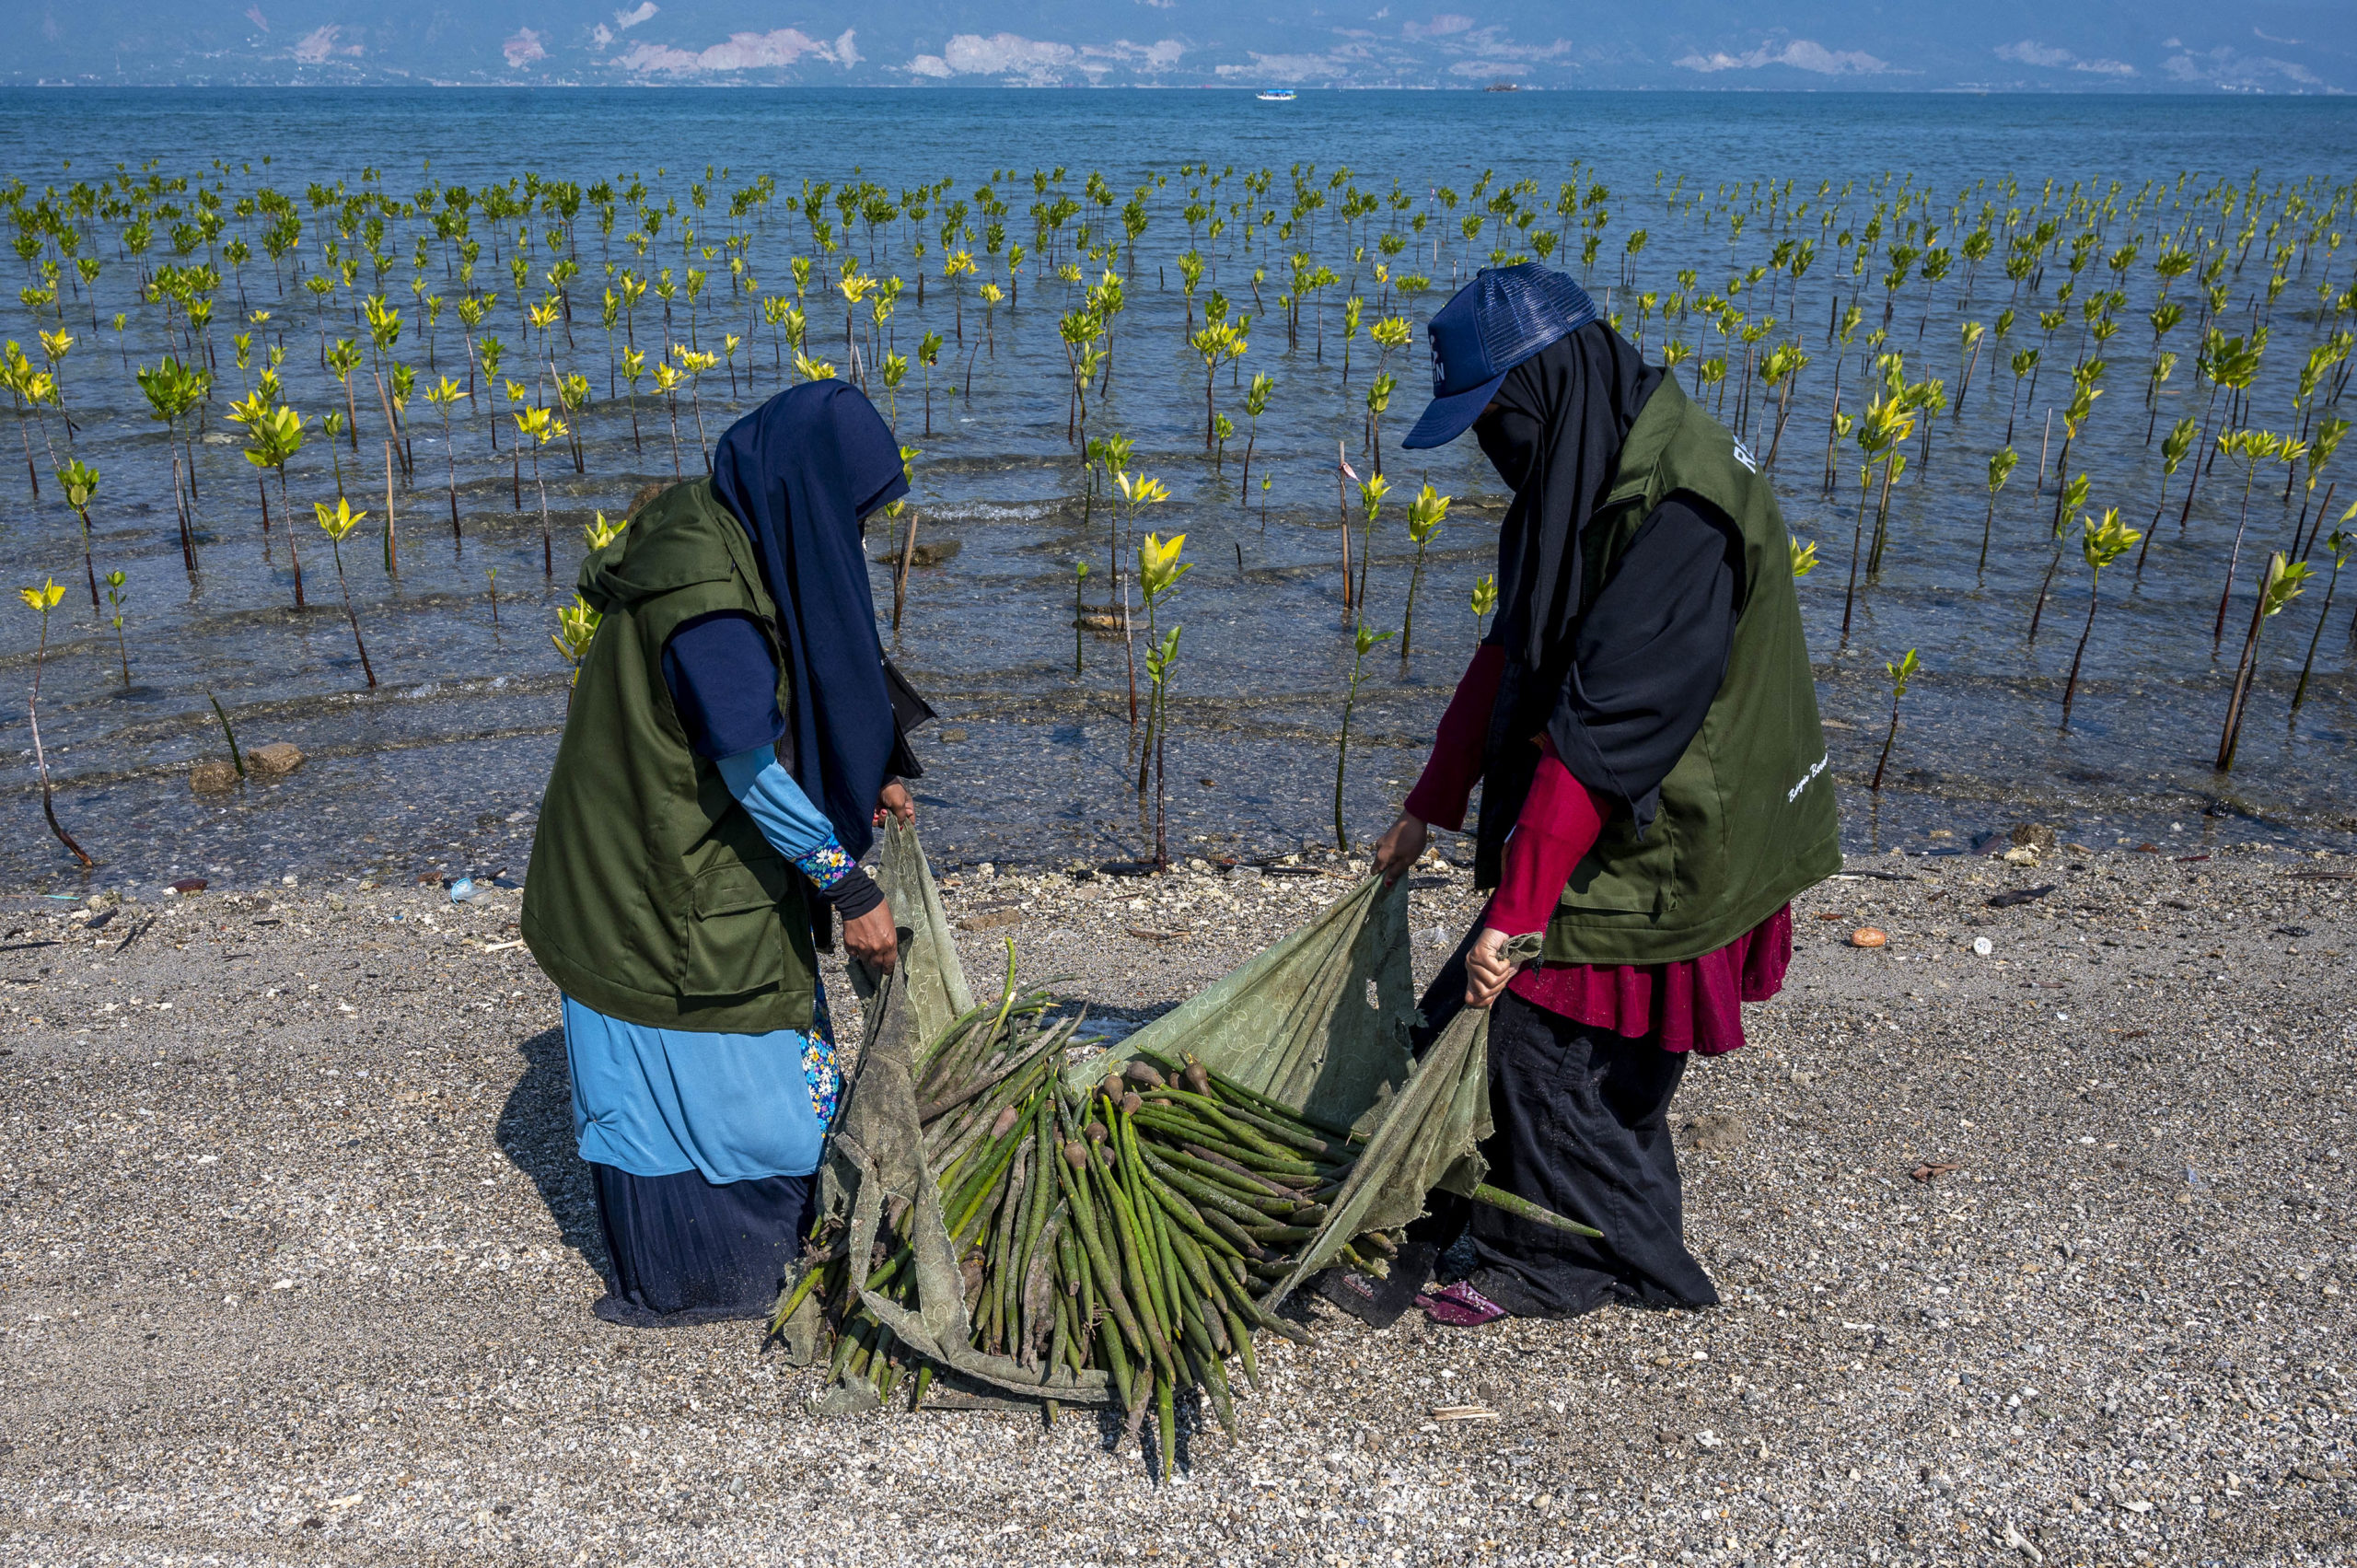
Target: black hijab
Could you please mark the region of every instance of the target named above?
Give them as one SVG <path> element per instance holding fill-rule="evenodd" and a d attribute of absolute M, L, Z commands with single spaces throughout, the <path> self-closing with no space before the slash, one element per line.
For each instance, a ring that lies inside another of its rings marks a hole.
<path fill-rule="evenodd" d="M 777 611 L 781 645 L 792 683 L 793 772 L 805 793 L 828 817 L 843 849 L 856 859 L 873 843 L 872 813 L 897 753 L 905 753 L 896 719 L 891 678 L 878 638 L 860 524 L 863 516 L 907 493 L 895 436 L 864 394 L 847 383 L 830 378 L 790 387 L 731 426 L 714 447 L 714 493 L 747 528 Z"/>
<path fill-rule="evenodd" d="M 1492 634 L 1512 658 L 1535 670 L 1561 670 L 1578 621 L 1582 535 L 1615 479 L 1620 452 L 1631 428 L 1666 372 L 1645 365 L 1640 353 L 1606 322 L 1595 321 L 1563 336 L 1513 368 L 1473 429 L 1483 450 L 1515 494 L 1502 528 L 1497 580 L 1501 610 Z"/>
<path fill-rule="evenodd" d="M 1590 711 L 1577 659 L 1582 633 L 1583 535 L 1616 478 L 1620 455 L 1631 426 L 1666 372 L 1652 366 L 1607 322 L 1594 321 L 1555 341 L 1513 368 L 1473 428 L 1480 447 L 1515 494 L 1502 527 L 1497 574 L 1500 613 L 1489 637 L 1505 655 L 1505 668 L 1491 720 L 1477 856 L 1477 880 L 1493 886 L 1506 837 L 1528 791 L 1539 753 L 1529 738 L 1543 728 L 1581 782 L 1630 801 L 1645 819 L 1657 780 L 1632 792 L 1613 776 L 1608 757 L 1599 758 L 1582 723 Z"/>

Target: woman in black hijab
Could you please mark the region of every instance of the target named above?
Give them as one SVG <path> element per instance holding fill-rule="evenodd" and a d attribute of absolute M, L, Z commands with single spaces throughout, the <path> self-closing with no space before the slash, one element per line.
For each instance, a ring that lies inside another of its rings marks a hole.
<path fill-rule="evenodd" d="M 798 1247 L 837 1092 L 832 1035 L 813 953 L 838 913 L 849 952 L 881 970 L 898 956 L 893 913 L 857 861 L 888 812 L 913 817 L 900 777 L 918 773 L 904 731 L 930 714 L 883 659 L 861 541 L 861 518 L 907 490 L 893 435 L 860 391 L 831 379 L 791 388 L 729 429 L 717 446 L 711 480 L 671 486 L 636 513 L 620 539 L 584 563 L 580 593 L 603 616 L 576 684 L 528 875 L 524 934 L 562 992 L 579 1153 L 591 1165 L 612 1272 L 598 1316 L 635 1324 L 766 1315 Z"/>
<path fill-rule="evenodd" d="M 1423 775 L 1376 851 L 1376 869 L 1394 880 L 1425 852 L 1428 822 L 1456 829 L 1480 784 L 1475 880 L 1492 900 L 1422 1001 L 1428 1040 L 1462 1005 L 1489 1007 L 1493 1136 L 1482 1148 L 1493 1183 L 1604 1230 L 1602 1240 L 1578 1238 L 1437 1194 L 1403 1261 L 1415 1281 L 1469 1228 L 1475 1264 L 1466 1278 L 1418 1299 L 1438 1321 L 1468 1326 L 1507 1315 L 1569 1318 L 1612 1301 L 1658 1307 L 1713 1305 L 1717 1294 L 1683 1242 L 1681 1193 L 1666 1110 L 1691 1050 L 1725 1051 L 1740 1043 L 1739 1002 L 1773 994 L 1790 946 L 1784 911 L 1712 952 L 1643 964 L 1583 962 L 1576 925 L 1557 929 L 1558 901 L 1615 819 L 1644 842 L 1670 775 L 1718 702 L 1743 608 L 1743 537 L 1725 509 L 1695 490 L 1670 487 L 1628 532 L 1631 438 L 1656 398 L 1668 399 L 1644 444 L 1649 462 L 1669 438 L 1749 459 L 1606 321 L 1571 280 L 1528 266 L 1482 273 L 1433 321 L 1437 397 L 1405 446 L 1435 446 L 1469 428 L 1514 497 L 1501 529 L 1497 574 L 1501 612 L 1452 700 Z M 1518 970 L 1505 954 L 1510 938 L 1548 932 L 1547 959 Z M 1596 550 L 1614 528 L 1608 570 Z"/>

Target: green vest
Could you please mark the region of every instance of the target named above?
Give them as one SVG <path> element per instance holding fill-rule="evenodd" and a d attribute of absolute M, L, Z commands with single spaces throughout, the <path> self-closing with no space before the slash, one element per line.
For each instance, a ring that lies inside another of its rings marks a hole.
<path fill-rule="evenodd" d="M 1584 606 L 1596 595 L 1653 508 L 1673 494 L 1696 498 L 1734 523 L 1741 540 L 1738 614 L 1725 677 L 1698 734 L 1663 784 L 1657 815 L 1642 841 L 1627 813 L 1617 813 L 1572 875 L 1544 936 L 1545 962 L 1643 965 L 1691 958 L 1724 947 L 1841 865 L 1837 808 L 1789 558 L 1788 536 L 1770 483 L 1724 427 L 1690 401 L 1671 376 L 1652 395 L 1623 444 L 1615 482 L 1585 535 Z"/>
<path fill-rule="evenodd" d="M 538 963 L 563 992 L 601 1013 L 633 1023 L 704 1032 L 761 1032 L 809 1027 L 816 975 L 806 880 L 730 794 L 715 765 L 691 749 L 662 673 L 662 649 L 685 621 L 723 610 L 751 614 L 777 651 L 775 612 L 744 529 L 703 481 L 672 486 L 642 509 L 620 539 L 584 561 L 577 591 L 602 617 L 579 671 L 529 861 L 520 929 Z M 777 701 L 787 711 L 791 693 L 782 672 Z"/>

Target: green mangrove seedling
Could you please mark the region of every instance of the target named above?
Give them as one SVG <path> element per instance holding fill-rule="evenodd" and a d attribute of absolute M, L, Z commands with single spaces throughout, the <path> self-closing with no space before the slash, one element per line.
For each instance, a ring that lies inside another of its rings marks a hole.
<path fill-rule="evenodd" d="M 86 574 L 94 612 L 99 606 L 97 580 L 93 561 L 88 505 L 95 497 L 99 482 L 99 472 L 76 459 L 70 459 L 56 473 L 69 507 L 75 513 L 86 565 Z"/>
<path fill-rule="evenodd" d="M 354 511 L 346 498 L 339 496 L 334 509 L 331 511 L 325 504 L 314 502 L 315 515 L 319 523 L 331 540 L 343 598 L 367 686 L 372 691 L 377 684 L 349 593 L 348 581 L 341 562 L 340 544 L 367 515 L 363 511 Z"/>
<path fill-rule="evenodd" d="M 1341 725 L 1333 799 L 1333 814 L 1338 851 L 1347 854 L 1350 848 L 1343 809 L 1343 798 L 1352 715 L 1362 678 L 1365 655 L 1375 646 L 1392 636 L 1390 632 L 1376 633 L 1362 620 L 1353 631 L 1353 663 Z"/>
<path fill-rule="evenodd" d="M 46 579 L 41 587 L 19 588 L 19 598 L 41 616 L 41 626 L 34 664 L 34 674 L 29 699 L 29 722 L 41 789 L 44 816 L 54 836 L 73 854 L 86 872 L 99 865 L 61 825 L 53 808 L 53 795 L 39 726 L 38 705 L 46 650 L 46 634 L 50 613 L 63 598 L 64 589 L 52 579 Z"/>
<path fill-rule="evenodd" d="M 2018 454 L 2009 446 L 2001 447 L 1989 457 L 1987 486 L 1988 502 L 1984 518 L 1984 528 L 1976 575 L 1984 574 L 1993 525 L 1993 510 L 1998 494 L 2003 490 L 2018 462 Z"/>
<path fill-rule="evenodd" d="M 2099 523 L 2093 516 L 2082 517 L 2082 554 L 2091 573 L 2087 616 L 2073 657 L 2062 701 L 2061 727 L 2067 730 L 2083 659 L 2092 630 L 2098 604 L 2100 572 L 2119 558 L 2142 537 L 2141 532 L 2125 527 L 2119 520 L 2118 507 L 2107 508 Z"/>
<path fill-rule="evenodd" d="M 2357 535 L 2351 532 L 2350 524 L 2357 519 L 2357 504 L 2353 504 L 2341 518 L 2340 527 L 2322 542 L 2333 559 L 2326 595 L 2321 606 L 2291 705 L 2294 716 L 2303 703 L 2319 644 L 2331 610 L 2338 579 L 2352 551 L 2357 551 Z"/>
<path fill-rule="evenodd" d="M 123 571 L 117 569 L 110 572 L 104 579 L 110 613 L 110 622 L 118 638 L 118 648 L 122 685 L 127 690 L 131 685 L 122 608 L 127 599 L 122 590 L 127 579 Z"/>
<path fill-rule="evenodd" d="M 1891 712 L 1885 741 L 1870 787 L 1871 792 L 1879 793 L 1892 750 L 1898 721 L 1899 704 L 1919 668 L 1917 650 L 1910 648 L 1899 661 L 1886 663 L 1886 669 L 1892 687 Z"/>
<path fill-rule="evenodd" d="M 2305 563 L 2289 563 L 2284 552 L 2277 552 L 2270 555 L 2235 673 L 2215 765 L 2217 772 L 2229 772 L 2233 766 L 2255 672 L 2258 649 L 2265 621 L 2285 610 L 2293 598 L 2299 597 L 2314 569 Z"/>

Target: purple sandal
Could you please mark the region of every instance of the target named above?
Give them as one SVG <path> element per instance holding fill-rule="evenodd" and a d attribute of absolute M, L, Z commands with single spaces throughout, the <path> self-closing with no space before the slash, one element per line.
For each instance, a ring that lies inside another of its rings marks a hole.
<path fill-rule="evenodd" d="M 1432 1321 L 1455 1328 L 1475 1328 L 1504 1318 L 1511 1314 L 1464 1282 L 1460 1281 L 1435 1291 L 1415 1296 L 1415 1304 L 1423 1308 Z"/>

